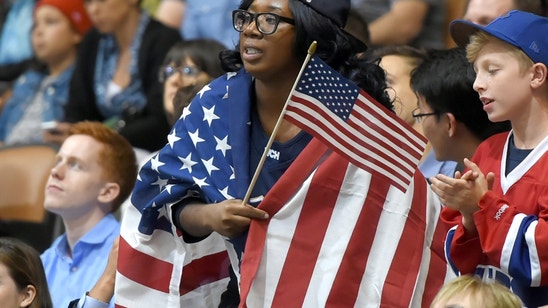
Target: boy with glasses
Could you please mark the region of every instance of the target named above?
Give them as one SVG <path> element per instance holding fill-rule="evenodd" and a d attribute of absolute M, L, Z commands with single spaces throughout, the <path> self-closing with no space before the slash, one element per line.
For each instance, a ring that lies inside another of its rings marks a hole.
<path fill-rule="evenodd" d="M 418 97 L 418 108 L 413 111 L 413 117 L 420 123 L 423 133 L 432 146 L 437 160 L 457 162 L 452 171 L 444 174 L 452 176 L 456 170 L 463 171 L 462 161 L 466 157 L 471 157 L 479 144 L 493 134 L 509 130 L 509 122 L 494 123 L 490 121 L 483 110 L 481 101 L 473 88 L 474 74 L 472 66 L 466 59 L 465 51 L 461 48 L 454 48 L 449 50 L 441 50 L 431 51 L 426 59 L 413 72 L 411 76 L 411 86 Z"/>

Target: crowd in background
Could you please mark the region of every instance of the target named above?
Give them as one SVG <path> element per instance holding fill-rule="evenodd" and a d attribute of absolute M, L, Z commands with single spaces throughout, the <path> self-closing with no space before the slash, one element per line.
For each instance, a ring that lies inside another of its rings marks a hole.
<path fill-rule="evenodd" d="M 316 54 L 338 73 L 352 81 L 402 121 L 404 127 L 428 141 L 417 165 L 422 183 L 413 189 L 422 189 L 446 238 L 431 245 L 448 269 L 437 278 L 435 290 L 421 290 L 422 306 L 443 307 L 475 307 L 481 300 L 484 307 L 535 307 L 548 304 L 544 291 L 548 284 L 544 269 L 548 254 L 540 245 L 544 236 L 544 164 L 548 94 L 546 90 L 547 40 L 541 41 L 530 32 L 548 30 L 546 0 L 347 0 L 349 7 L 324 0 L 5 0 L 0 3 L 0 151 L 37 144 L 51 145 L 58 152 L 44 189 L 44 208 L 57 216 L 59 228 L 49 230 L 51 241 L 25 244 L 18 233 L 33 225 L 4 218 L 0 207 L 0 279 L 12 280 L 9 301 L 15 307 L 95 307 L 134 306 L 151 288 L 181 295 L 165 302 L 200 303 L 205 307 L 230 307 L 272 304 L 268 291 L 242 277 L 246 265 L 243 251 L 253 234 L 247 232 L 252 221 L 270 220 L 272 214 L 258 205 L 283 182 L 283 176 L 317 139 L 289 122 L 276 122 L 312 39 L 319 41 Z M 124 257 L 142 261 L 154 253 L 181 274 L 175 286 L 144 286 L 130 283 L 153 274 L 124 264 Z M 232 191 L 230 181 L 251 180 L 252 170 L 264 164 L 247 206 L 241 204 L 242 191 Z M 186 282 L 198 261 L 208 262 L 211 282 Z M 261 156 L 271 133 L 277 137 L 265 162 Z M 329 150 L 313 165 L 319 169 L 333 159 Z M 520 25 L 524 33 L 513 33 L 504 18 Z M 262 292 L 260 302 L 246 292 Z M 503 101 L 501 110 L 493 107 L 495 99 Z M 489 92 L 487 86 L 499 81 L 499 87 Z M 172 241 L 173 250 L 166 249 L 163 241 Z M 247 302 L 240 303 L 240 292 L 247 294 Z M 142 224 L 154 220 L 153 230 Z M 232 161 L 225 166 L 219 163 L 220 158 Z M 239 103 L 238 112 L 227 106 Z M 509 235 L 496 240 L 497 232 Z M 512 77 L 504 74 L 510 65 Z M 267 66 L 256 59 L 265 57 Z"/>

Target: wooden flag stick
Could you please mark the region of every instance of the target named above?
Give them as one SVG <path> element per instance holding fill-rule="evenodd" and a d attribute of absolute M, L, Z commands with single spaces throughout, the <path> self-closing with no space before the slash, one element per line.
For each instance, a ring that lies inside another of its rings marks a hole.
<path fill-rule="evenodd" d="M 258 179 L 261 170 L 263 166 L 266 159 L 268 153 L 277 134 L 277 132 L 286 112 L 286 108 L 297 85 L 299 81 L 306 66 L 314 54 L 316 49 L 317 43 L 316 41 L 313 41 L 308 49 L 307 56 L 304 61 L 297 77 L 288 96 L 274 128 L 262 155 L 254 174 L 248 189 L 242 203 L 244 205 L 248 203 L 252 191 Z"/>

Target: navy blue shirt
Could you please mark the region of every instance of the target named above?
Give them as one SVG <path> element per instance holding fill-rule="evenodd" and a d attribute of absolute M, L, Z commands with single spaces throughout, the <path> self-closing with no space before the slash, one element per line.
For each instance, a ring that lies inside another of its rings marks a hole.
<path fill-rule="evenodd" d="M 256 183 L 252 191 L 249 203 L 256 207 L 262 200 L 266 194 L 289 167 L 306 146 L 313 137 L 307 133 L 302 131 L 289 141 L 283 143 L 277 142 L 273 142 Z M 251 128 L 250 167 L 250 178 L 252 178 L 270 137 L 265 133 L 256 110 L 252 110 Z M 247 233 L 231 240 L 240 259 L 245 246 L 245 242 L 247 238 Z"/>

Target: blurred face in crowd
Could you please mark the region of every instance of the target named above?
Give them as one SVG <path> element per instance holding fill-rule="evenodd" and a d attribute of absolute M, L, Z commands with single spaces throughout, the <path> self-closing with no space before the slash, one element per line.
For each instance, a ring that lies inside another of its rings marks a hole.
<path fill-rule="evenodd" d="M 388 92 L 390 99 L 394 101 L 394 108 L 397 115 L 410 125 L 412 125 L 416 122 L 412 116 L 412 112 L 417 106 L 417 98 L 410 85 L 410 79 L 411 71 L 415 68 L 407 57 L 399 55 L 387 55 L 382 57 L 379 65 L 385 70 L 387 78 L 387 84 L 389 88 Z"/>
<path fill-rule="evenodd" d="M 181 66 L 177 67 L 174 62 L 165 67 L 163 72 L 164 76 L 164 108 L 168 113 L 173 114 L 174 112 L 173 100 L 177 91 L 181 88 L 203 83 L 212 78 L 209 75 L 198 67 L 189 57 L 185 57 L 181 62 Z"/>
<path fill-rule="evenodd" d="M 16 283 L 10 274 L 8 267 L 3 263 L 0 262 L 0 301 L 1 307 L 9 308 L 13 308 L 26 307 L 32 303 L 36 294 L 34 287 L 30 285 L 25 287 L 20 291 Z"/>
<path fill-rule="evenodd" d="M 63 143 L 57 155 L 56 161 L 46 185 L 45 198 L 44 204 L 46 209 L 61 216 L 66 219 L 85 217 L 99 208 L 98 205 L 104 203 L 104 195 L 108 190 L 109 183 L 104 179 L 103 172 L 103 168 L 99 162 L 100 152 L 105 146 L 90 136 L 84 135 L 71 135 Z"/>
<path fill-rule="evenodd" d="M 53 6 L 47 5 L 42 5 L 35 11 L 34 18 L 34 24 L 32 32 L 32 44 L 37 58 L 48 64 L 62 61 L 70 54 L 75 52 L 75 46 L 81 41 L 81 36 L 72 26 L 69 20 L 60 10 Z"/>
<path fill-rule="evenodd" d="M 511 10 L 515 9 L 514 0 L 470 0 L 463 18 L 464 19 L 480 25 L 486 25 L 492 21 L 499 16 Z"/>
<path fill-rule="evenodd" d="M 434 150 L 436 159 L 441 161 L 446 160 L 452 160 L 457 161 L 460 159 L 454 155 L 456 155 L 454 148 L 453 142 L 450 137 L 450 132 L 449 113 L 444 113 L 438 114 L 430 107 L 422 96 L 419 97 L 418 110 L 415 112 L 424 115 L 416 119 L 421 125 L 423 134 L 428 140 Z"/>
<path fill-rule="evenodd" d="M 86 10 L 94 26 L 102 33 L 111 33 L 122 27 L 128 15 L 139 11 L 139 0 L 84 0 Z"/>

